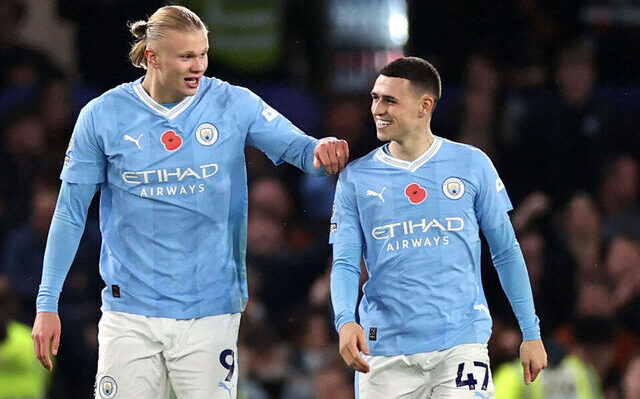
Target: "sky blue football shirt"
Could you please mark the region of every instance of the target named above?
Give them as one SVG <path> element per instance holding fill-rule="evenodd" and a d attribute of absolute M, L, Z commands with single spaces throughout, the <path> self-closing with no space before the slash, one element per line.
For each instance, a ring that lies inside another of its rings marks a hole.
<path fill-rule="evenodd" d="M 107 285 L 102 294 L 103 309 L 151 316 L 184 319 L 242 311 L 247 301 L 246 265 L 247 183 L 244 150 L 246 144 L 262 150 L 275 164 L 287 161 L 308 172 L 323 173 L 312 168 L 315 139 L 305 135 L 290 122 L 250 91 L 213 78 L 203 77 L 196 95 L 189 97 L 169 108 L 155 102 L 142 88 L 141 79 L 120 86 L 91 101 L 80 113 L 66 156 L 61 178 L 68 183 L 101 184 L 100 223 L 103 240 L 100 259 L 100 272 Z M 43 278 L 43 287 L 49 287 L 51 282 Z M 57 287 L 45 291 L 56 293 Z"/>
<path fill-rule="evenodd" d="M 390 156 L 386 145 L 349 164 L 339 177 L 331 226 L 330 242 L 334 244 L 334 259 L 350 258 L 339 252 L 354 247 L 363 253 L 369 278 L 363 288 L 363 297 L 359 307 L 360 322 L 368 339 L 371 354 L 385 356 L 419 353 L 450 348 L 463 343 L 486 343 L 491 333 L 491 319 L 482 286 L 480 257 L 481 245 L 479 230 L 489 231 L 509 223 L 508 212 L 512 206 L 502 181 L 488 157 L 478 149 L 437 137 L 425 154 L 410 163 Z M 524 291 L 522 311 L 516 313 L 528 313 L 520 319 L 539 335 L 538 327 L 523 260 L 518 266 L 524 284 L 517 283 L 515 290 Z M 349 307 L 355 306 L 355 298 L 333 298 L 337 320 L 351 318 Z M 335 277 L 356 285 L 358 281 L 346 273 Z M 359 273 L 359 265 L 350 264 L 352 275 Z M 515 238 L 511 234 L 510 243 L 519 252 Z M 332 282 L 332 295 L 336 284 L 341 285 L 342 281 Z"/>

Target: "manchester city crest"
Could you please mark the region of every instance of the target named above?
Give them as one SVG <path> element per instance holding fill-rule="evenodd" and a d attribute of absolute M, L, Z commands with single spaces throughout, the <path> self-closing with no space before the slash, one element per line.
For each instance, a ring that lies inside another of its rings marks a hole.
<path fill-rule="evenodd" d="M 213 144 L 217 141 L 218 137 L 218 131 L 216 127 L 212 124 L 208 123 L 203 123 L 196 128 L 195 135 L 197 140 L 201 145 L 209 146 Z"/>
<path fill-rule="evenodd" d="M 465 189 L 464 184 L 461 179 L 454 177 L 450 177 L 444 181 L 442 188 L 444 194 L 448 199 L 456 200 L 460 198 L 464 195 Z"/>
<path fill-rule="evenodd" d="M 117 385 L 115 379 L 109 376 L 103 376 L 98 385 L 98 391 L 101 398 L 105 399 L 109 399 L 114 398 L 117 392 Z"/>

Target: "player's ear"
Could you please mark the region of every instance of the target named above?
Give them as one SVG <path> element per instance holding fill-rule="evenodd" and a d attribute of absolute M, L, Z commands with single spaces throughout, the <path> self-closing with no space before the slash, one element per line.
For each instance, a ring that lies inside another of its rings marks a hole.
<path fill-rule="evenodd" d="M 154 67 L 152 68 L 157 68 L 158 66 L 157 54 L 152 47 L 147 47 L 144 52 L 145 58 L 147 62 L 147 67 L 149 68 Z"/>
<path fill-rule="evenodd" d="M 433 97 L 428 94 L 423 94 L 420 99 L 420 107 L 419 114 L 421 117 L 430 116 L 432 113 L 435 103 L 435 101 Z"/>

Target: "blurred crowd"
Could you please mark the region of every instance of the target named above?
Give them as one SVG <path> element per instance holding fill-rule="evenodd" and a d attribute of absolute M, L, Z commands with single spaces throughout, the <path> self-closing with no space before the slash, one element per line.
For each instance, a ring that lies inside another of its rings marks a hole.
<path fill-rule="evenodd" d="M 640 27 L 599 26 L 581 18 L 591 1 L 562 2 L 515 0 L 496 9 L 482 1 L 409 1 L 411 34 L 407 54 L 422 56 L 436 63 L 445 86 L 432 123 L 436 135 L 478 146 L 493 159 L 515 206 L 511 215 L 527 264 L 550 363 L 535 387 L 524 387 L 517 358 L 521 335 L 484 246 L 483 282 L 495 324 L 489 350 L 499 398 L 573 398 L 640 399 L 640 75 L 624 54 L 612 55 L 623 30 L 637 46 Z M 75 119 L 81 107 L 107 88 L 142 75 L 127 64 L 128 37 L 125 22 L 145 17 L 163 3 L 152 0 L 133 2 L 122 0 L 58 1 L 53 16 L 74 25 L 78 68 L 72 75 L 41 49 L 22 39 L 19 32 L 38 0 L 5 0 L 0 3 L 0 166 L 0 398 L 91 398 L 97 361 L 97 326 L 102 285 L 97 266 L 100 243 L 97 208 L 92 205 L 83 239 L 59 300 L 63 339 L 52 376 L 43 371 L 32 352 L 30 333 L 49 223 L 57 200 L 58 177 Z M 250 299 L 243 316 L 239 345 L 239 397 L 254 399 L 353 399 L 353 376 L 339 357 L 329 293 L 330 249 L 327 240 L 335 177 L 308 177 L 289 167 L 275 167 L 260 153 L 248 147 L 249 207 L 247 263 Z M 212 21 L 212 61 L 207 74 L 246 85 L 311 135 L 341 137 L 349 141 L 353 160 L 379 145 L 369 113 L 368 87 L 359 95 L 343 95 L 323 87 L 322 62 L 312 55 L 321 44 L 310 2 L 302 0 L 264 1 L 282 22 L 280 57 L 259 71 L 238 71 L 233 62 L 216 55 L 216 26 Z M 194 0 L 181 2 L 203 13 L 208 2 Z M 440 28 L 433 22 L 449 20 Z"/>

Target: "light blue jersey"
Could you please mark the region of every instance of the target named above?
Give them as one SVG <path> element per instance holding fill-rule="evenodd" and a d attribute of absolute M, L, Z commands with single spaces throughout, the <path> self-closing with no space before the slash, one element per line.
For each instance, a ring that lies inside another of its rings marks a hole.
<path fill-rule="evenodd" d="M 358 311 L 372 356 L 389 356 L 443 350 L 464 343 L 486 343 L 491 333 L 491 320 L 481 281 L 481 243 L 478 230 L 489 231 L 505 225 L 511 228 L 507 212 L 513 207 L 502 182 L 488 157 L 476 148 L 436 137 L 427 152 L 412 162 L 396 159 L 389 154 L 386 145 L 349 164 L 339 177 L 331 226 L 330 242 L 334 244 L 334 272 L 332 276 L 332 295 L 340 296 L 342 281 L 348 279 L 357 287 L 357 280 L 349 277 L 359 272 L 359 253 L 363 253 L 369 278 L 363 288 L 363 297 Z M 521 261 L 525 285 L 509 291 L 523 291 L 522 299 L 516 294 L 510 294 L 510 300 L 517 297 L 515 306 L 526 303 L 525 310 L 516 312 L 527 328 L 539 331 L 525 269 Z M 355 296 L 346 301 L 341 298 L 334 298 L 337 328 L 352 319 L 355 306 Z M 344 252 L 357 247 L 357 255 L 343 265 Z M 511 235 L 509 246 L 517 247 L 515 237 Z"/>
<path fill-rule="evenodd" d="M 101 184 L 100 221 L 103 240 L 100 259 L 100 272 L 107 286 L 102 293 L 103 309 L 159 317 L 186 319 L 242 311 L 248 299 L 245 260 L 247 213 L 247 182 L 244 152 L 245 145 L 253 146 L 262 151 L 276 164 L 286 161 L 311 172 L 316 140 L 303 134 L 291 123 L 250 91 L 216 79 L 203 77 L 197 94 L 169 108 L 155 102 L 142 88 L 141 79 L 118 87 L 91 101 L 80 113 L 67 154 L 61 177 L 65 183 Z M 48 287 L 46 277 L 42 286 Z"/>

